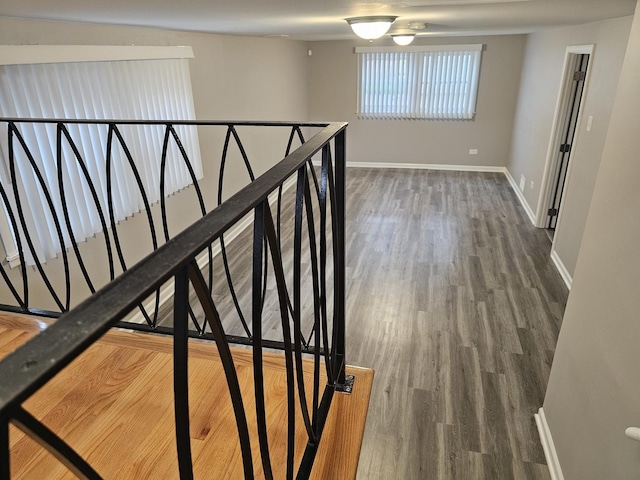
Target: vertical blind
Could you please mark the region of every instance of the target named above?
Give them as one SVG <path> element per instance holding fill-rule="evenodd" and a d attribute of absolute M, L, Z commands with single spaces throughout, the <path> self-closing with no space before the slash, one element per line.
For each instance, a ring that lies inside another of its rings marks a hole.
<path fill-rule="evenodd" d="M 390 47 L 362 47 L 355 49 L 358 56 L 358 100 L 357 113 L 360 118 L 367 119 L 470 119 L 474 117 L 478 90 L 482 45 L 458 45 L 460 46 Z"/>
<path fill-rule="evenodd" d="M 186 59 L 147 60 L 11 65 L 0 66 L 0 116 L 26 118 L 161 120 L 194 120 L 195 116 L 188 63 Z M 60 245 L 52 218 L 36 176 L 22 148 L 14 141 L 18 190 L 25 213 L 27 227 L 32 233 L 36 253 L 41 262 L 54 257 L 69 245 L 69 236 L 65 235 L 65 245 Z M 164 126 L 132 126 L 118 126 L 132 157 L 151 204 L 160 200 L 160 171 L 164 131 Z M 90 192 L 70 146 L 63 141 L 63 175 L 70 222 L 77 241 L 82 241 L 102 230 L 96 207 L 88 200 Z M 63 218 L 56 166 L 56 125 L 18 123 L 18 127 L 40 170 L 53 201 L 58 218 Z M 106 151 L 108 129 L 106 125 L 68 125 L 68 129 L 86 163 L 103 209 L 107 212 Z M 121 221 L 145 207 L 122 147 L 114 140 L 112 148 L 112 194 L 115 222 Z M 169 142 L 164 194 L 169 195 L 191 184 L 191 178 L 175 142 Z M 190 126 L 175 126 L 176 130 L 186 151 L 197 178 L 202 178 L 202 173 L 197 128 Z M 6 123 L 0 135 L 0 177 L 4 185 L 10 185 Z M 25 251 L 26 263 L 34 263 L 29 251 Z"/>

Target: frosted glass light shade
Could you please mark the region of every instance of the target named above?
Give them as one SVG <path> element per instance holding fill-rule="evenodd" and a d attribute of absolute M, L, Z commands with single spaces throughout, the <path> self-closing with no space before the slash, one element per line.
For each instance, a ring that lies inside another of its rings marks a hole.
<path fill-rule="evenodd" d="M 370 40 L 382 37 L 389 29 L 392 23 L 396 20 L 397 16 L 366 16 L 362 17 L 357 17 L 347 18 L 346 20 L 355 34 L 364 39 Z"/>
<path fill-rule="evenodd" d="M 409 35 L 392 35 L 393 40 L 397 45 L 404 46 L 408 45 L 412 43 L 416 35 L 412 34 L 407 34 Z"/>

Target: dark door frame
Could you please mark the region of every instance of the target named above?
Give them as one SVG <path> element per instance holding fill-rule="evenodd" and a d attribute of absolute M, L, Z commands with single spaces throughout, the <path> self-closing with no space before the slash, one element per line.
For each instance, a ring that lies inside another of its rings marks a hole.
<path fill-rule="evenodd" d="M 568 46 L 565 53 L 564 67 L 560 90 L 557 101 L 552 129 L 542 181 L 536 216 L 536 227 L 547 228 L 549 223 L 548 211 L 552 206 L 561 158 L 558 153 L 564 143 L 567 125 L 575 89 L 574 74 L 578 67 L 577 62 L 585 55 L 589 55 L 589 67 L 586 72 L 582 94 L 582 107 L 588 91 L 591 67 L 593 60 L 594 45 Z M 580 138 L 581 126 L 584 109 L 581 107 L 575 120 L 576 127 L 571 149 L 567 161 L 565 178 L 560 194 L 564 195 L 566 188 L 574 163 L 572 159 Z M 561 224 L 563 209 L 561 204 L 555 222 L 556 229 Z"/>

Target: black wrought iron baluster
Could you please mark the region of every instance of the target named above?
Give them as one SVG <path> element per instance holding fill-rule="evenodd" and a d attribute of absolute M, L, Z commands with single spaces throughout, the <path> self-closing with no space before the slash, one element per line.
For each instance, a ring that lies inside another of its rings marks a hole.
<path fill-rule="evenodd" d="M 255 181 L 255 175 L 243 144 L 234 125 L 230 126 L 230 131 L 235 141 L 240 153 L 251 182 Z M 261 295 L 262 301 L 262 305 L 264 306 L 266 295 L 269 262 L 268 261 L 268 255 L 264 255 L 264 265 L 262 283 L 262 291 Z M 265 240 L 265 249 L 266 247 L 266 238 Z"/>
<path fill-rule="evenodd" d="M 21 298 L 18 293 L 17 290 L 6 273 L 4 268 L 0 263 L 0 271 L 5 281 L 21 309 L 26 312 L 28 309 L 28 280 L 26 266 L 23 249 L 22 248 L 22 243 L 14 213 L 5 190 L 0 182 L 0 196 L 2 197 L 12 230 L 15 232 L 15 239 L 19 257 L 23 290 L 23 297 Z"/>
<path fill-rule="evenodd" d="M 252 261 L 253 266 L 252 281 L 252 318 L 253 340 L 252 350 L 253 354 L 254 385 L 257 429 L 259 445 L 263 469 L 266 480 L 273 480 L 273 474 L 269 449 L 269 443 L 267 430 L 264 383 L 262 347 L 262 311 L 261 288 L 264 248 L 264 220 L 265 214 L 264 201 L 255 207 L 254 218 L 253 250 Z"/>
<path fill-rule="evenodd" d="M 248 326 L 237 296 L 231 275 L 226 247 L 223 234 L 219 238 L 225 275 L 233 303 L 241 323 L 246 333 L 248 338 L 252 338 L 252 334 Z M 226 162 L 231 135 L 232 126 L 228 126 L 223 148 L 218 180 L 217 203 L 218 206 L 222 204 L 222 200 L 224 181 L 224 177 Z"/>
<path fill-rule="evenodd" d="M 309 241 L 309 250 L 311 267 L 314 311 L 314 322 L 312 330 L 307 343 L 310 344 L 311 340 L 311 335 L 315 335 L 313 351 L 314 359 L 314 375 L 313 398 L 312 402 L 313 410 L 312 426 L 315 433 L 318 434 L 317 423 L 317 418 L 319 402 L 320 376 L 320 363 L 321 349 L 320 345 L 321 337 L 320 286 L 318 258 L 316 240 L 316 234 L 313 207 L 308 175 L 304 191 L 306 210 Z"/>
<path fill-rule="evenodd" d="M 95 289 L 82 258 L 71 223 L 64 187 L 62 157 L 62 135 L 66 138 L 72 150 L 84 176 L 90 191 L 93 202 L 96 207 L 105 241 L 105 245 L 108 257 L 110 278 L 114 278 L 113 255 L 106 220 L 96 191 L 85 164 L 79 151 L 68 130 L 63 123 L 57 123 L 57 137 L 56 141 L 57 153 L 58 182 L 64 217 L 73 250 L 83 275 L 91 293 L 95 293 Z"/>
<path fill-rule="evenodd" d="M 303 340 L 301 329 L 301 317 L 302 305 L 301 292 L 302 230 L 304 202 L 304 194 L 307 184 L 306 165 L 303 165 L 298 171 L 296 194 L 294 234 L 293 284 L 293 306 L 294 346 L 296 371 L 300 404 L 303 419 L 307 433 L 310 442 L 315 442 L 315 433 L 312 428 L 306 396 L 306 390 L 304 382 L 304 374 L 301 349 Z"/>
<path fill-rule="evenodd" d="M 227 339 L 220 318 L 219 314 L 211 297 L 207 292 L 207 286 L 201 272 L 194 263 L 188 265 L 189 277 L 210 325 L 224 371 L 235 416 L 242 456 L 244 475 L 246 480 L 252 480 L 254 476 L 251 448 L 247 420 L 237 374 Z"/>
<path fill-rule="evenodd" d="M 334 387 L 327 385 L 324 390 L 318 411 L 317 426 L 316 430 L 319 443 L 323 431 L 335 391 Z M 309 442 L 305 448 L 298 472 L 296 476 L 296 480 L 305 480 L 309 479 L 319 444 Z"/>
<path fill-rule="evenodd" d="M 172 124 L 167 124 L 164 137 L 163 144 L 161 161 L 160 182 L 160 197 L 164 235 L 167 242 L 170 237 L 166 215 L 166 203 L 165 194 L 166 170 L 168 146 L 170 135 L 174 140 L 179 150 L 184 163 L 188 171 L 190 178 L 195 190 L 201 214 L 203 217 L 207 213 L 201 189 L 198 182 L 194 171 L 186 151 L 179 137 Z"/>
<path fill-rule="evenodd" d="M 10 452 L 9 429 L 8 419 L 4 417 L 4 415 L 0 414 L 0 480 L 10 480 Z"/>
<path fill-rule="evenodd" d="M 188 272 L 186 267 L 175 274 L 174 281 L 174 346 L 173 350 L 174 370 L 174 404 L 176 441 L 179 471 L 181 479 L 193 479 L 192 459 L 190 437 L 189 396 L 188 365 L 188 324 L 189 302 L 189 283 Z"/>
<path fill-rule="evenodd" d="M 160 180 L 160 202 L 162 223 L 165 242 L 169 241 L 170 237 L 168 226 L 167 217 L 165 191 L 167 154 L 168 152 L 168 143 L 171 133 L 179 148 L 183 159 L 187 167 L 192 181 L 195 187 L 199 205 L 202 217 L 206 214 L 203 198 L 192 168 L 185 150 L 176 133 L 171 124 L 166 124 L 161 157 Z M 201 327 L 190 305 L 188 308 L 188 314 L 196 328 L 197 334 L 204 334 L 206 327 L 206 322 Z M 210 280 L 212 277 L 212 259 L 211 246 L 208 247 L 209 255 L 209 260 Z M 158 305 L 156 305 L 156 315 L 158 310 Z M 159 299 L 159 295 L 155 298 Z"/>
<path fill-rule="evenodd" d="M 113 181 L 111 169 L 112 161 L 112 147 L 114 133 L 124 152 L 130 166 L 140 192 L 142 196 L 150 228 L 152 241 L 153 250 L 157 250 L 157 238 L 148 200 L 145 192 L 143 184 L 129 150 L 115 123 L 109 123 L 106 151 L 106 177 L 108 205 L 111 227 L 117 254 L 123 272 L 127 271 L 127 267 L 117 229 L 116 218 L 114 210 L 112 185 Z M 142 304 L 141 302 L 138 307 L 148 325 L 154 328 L 156 327 L 155 314 L 153 321 Z M 158 301 L 158 294 L 156 291 L 156 305 Z"/>
<path fill-rule="evenodd" d="M 202 216 L 206 215 L 207 210 L 199 183 L 194 171 L 192 164 L 180 139 L 173 125 L 169 126 L 172 135 L 180 151 L 185 164 L 187 168 L 197 196 L 199 205 L 201 210 Z M 213 249 L 211 244 L 207 247 L 208 253 L 208 281 L 209 293 L 212 294 L 213 288 Z M 204 332 L 206 329 L 206 321 L 202 328 Z"/>
<path fill-rule="evenodd" d="M 345 299 L 345 273 L 346 263 L 345 256 L 346 252 L 345 245 L 346 213 L 346 131 L 342 130 L 335 138 L 335 209 L 332 213 L 333 227 L 333 235 L 335 239 L 334 266 L 334 308 L 336 320 L 335 328 L 336 332 L 336 352 L 335 357 L 338 368 L 338 375 L 337 382 L 343 385 L 345 381 L 345 373 L 344 368 L 346 360 L 346 331 L 345 324 L 346 320 Z"/>
<path fill-rule="evenodd" d="M 52 199 L 41 173 L 25 141 L 13 122 L 9 122 L 9 161 L 10 173 L 16 207 L 24 235 L 36 267 L 51 296 L 62 312 L 68 311 L 70 304 L 70 296 L 69 298 L 70 284 L 68 259 L 61 227 L 56 214 Z M 17 139 L 27 157 L 44 195 L 46 203 L 52 216 L 58 240 L 60 244 L 64 267 L 65 275 L 65 282 L 66 300 L 64 306 L 52 285 L 39 259 L 28 229 L 19 193 L 16 171 L 15 160 L 15 152 L 13 142 L 14 135 Z"/>
<path fill-rule="evenodd" d="M 21 311 L 25 311 L 26 310 L 23 302 L 14 286 L 9 277 L 1 261 L 0 264 L 0 273 L 5 283 L 8 287 L 13 296 L 17 302 Z"/>
<path fill-rule="evenodd" d="M 287 412 L 288 424 L 287 447 L 287 472 L 286 476 L 288 480 L 293 478 L 293 469 L 295 442 L 295 384 L 292 342 L 287 304 L 288 295 L 282 260 L 277 244 L 276 232 L 268 201 L 266 198 L 262 203 L 264 210 L 264 232 L 273 262 L 279 301 L 279 307 L 283 334 L 284 350 L 287 384 Z"/>
<path fill-rule="evenodd" d="M 283 184 L 280 184 L 278 188 L 277 205 L 277 212 L 276 229 L 278 248 L 282 252 L 281 232 L 282 214 L 282 204 Z M 301 144 L 304 144 L 304 137 L 298 125 L 294 125 L 291 130 L 287 145 L 285 152 L 285 157 L 291 153 L 291 149 L 296 133 L 297 133 Z M 287 294 L 287 301 L 289 312 L 293 317 L 293 306 L 290 298 Z M 302 342 L 304 347 L 308 348 L 311 339 L 307 340 L 303 337 Z"/>
<path fill-rule="evenodd" d="M 247 155 L 246 151 L 242 142 L 237 132 L 235 127 L 230 125 L 230 130 L 235 140 L 240 152 L 251 181 L 252 183 L 255 179 L 255 176 Z"/>
<path fill-rule="evenodd" d="M 42 446 L 81 480 L 100 480 L 102 477 L 72 448 L 52 431 L 21 407 L 17 407 L 12 412 L 12 418 L 11 423 L 33 440 Z"/>
<path fill-rule="evenodd" d="M 319 188 L 317 176 L 313 165 L 312 158 L 309 158 L 307 162 L 310 170 L 311 176 L 312 177 L 316 192 L 317 193 L 319 192 Z M 299 125 L 294 126 L 294 130 L 297 134 L 301 144 L 304 144 L 306 140 L 305 139 L 301 129 Z"/>
<path fill-rule="evenodd" d="M 328 157 L 323 150 L 321 169 L 319 197 L 320 211 L 320 296 L 321 318 L 321 332 L 316 333 L 322 337 L 325 359 L 325 366 L 329 382 L 333 377 L 333 365 L 332 356 L 333 352 L 329 345 L 328 332 L 327 291 L 327 274 L 326 276 L 327 260 L 326 247 L 327 241 L 327 225 L 328 177 L 329 173 L 328 164 Z"/>
<path fill-rule="evenodd" d="M 333 257 L 334 283 L 333 294 L 334 298 L 333 305 L 331 356 L 333 375 L 330 379 L 331 384 L 344 385 L 344 355 L 345 343 L 344 320 L 344 295 L 338 291 L 344 287 L 344 270 L 340 271 L 343 266 L 342 260 L 344 256 L 344 242 L 342 235 L 344 220 L 344 206 L 340 207 L 338 203 L 338 188 L 342 188 L 342 203 L 345 196 L 344 173 L 341 187 L 337 179 L 338 175 L 334 176 L 332 164 L 330 145 L 328 144 L 323 147 L 323 164 L 327 164 L 328 193 L 331 212 L 332 245 Z M 340 306 L 342 300 L 342 311 Z"/>

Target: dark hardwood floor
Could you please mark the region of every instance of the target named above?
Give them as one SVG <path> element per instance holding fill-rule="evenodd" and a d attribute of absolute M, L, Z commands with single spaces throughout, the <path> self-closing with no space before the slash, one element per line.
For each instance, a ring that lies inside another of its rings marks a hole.
<path fill-rule="evenodd" d="M 550 242 L 544 230 L 533 228 L 503 174 L 441 171 L 349 168 L 347 190 L 347 363 L 376 370 L 357 479 L 459 479 L 549 479 L 533 416 L 542 403 L 568 291 L 549 258 Z M 229 246 L 230 266 L 245 314 L 250 314 L 250 228 Z M 222 276 L 217 274 L 214 295 L 228 334 L 243 334 Z M 270 278 L 264 310 L 277 312 L 277 296 Z M 279 315 L 264 325 L 264 337 L 279 339 Z M 290 251 L 292 227 L 283 228 L 283 251 Z M 292 202 L 284 207 L 284 219 L 292 219 Z M 171 323 L 171 310 L 162 313 L 163 323 Z M 310 326 L 311 301 L 303 317 Z M 215 259 L 215 272 L 223 272 L 219 257 Z M 284 256 L 286 268 L 292 260 L 288 254 Z"/>
<path fill-rule="evenodd" d="M 549 479 L 533 416 L 542 403 L 568 291 L 549 258 L 550 243 L 544 231 L 532 227 L 503 174 L 414 170 L 349 169 L 348 240 L 348 363 L 373 367 L 376 373 L 357 479 Z"/>

